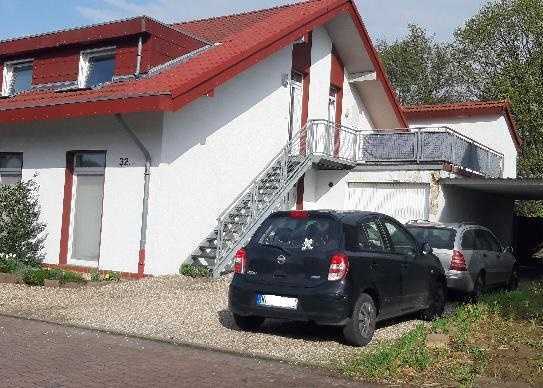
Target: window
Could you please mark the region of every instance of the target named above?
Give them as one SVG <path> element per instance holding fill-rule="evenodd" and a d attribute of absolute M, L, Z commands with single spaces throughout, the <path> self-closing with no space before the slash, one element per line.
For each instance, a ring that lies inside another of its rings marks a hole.
<path fill-rule="evenodd" d="M 17 183 L 21 181 L 23 160 L 23 153 L 5 153 L 1 152 L 0 155 L 0 185 L 12 185 Z"/>
<path fill-rule="evenodd" d="M 433 248 L 438 249 L 443 249 L 452 250 L 454 247 L 454 243 L 456 235 L 456 230 L 447 228 L 428 227 L 412 226 L 408 226 L 407 229 L 411 232 L 418 242 L 422 244 L 428 242 Z"/>
<path fill-rule="evenodd" d="M 395 252 L 401 254 L 408 255 L 412 256 L 417 254 L 418 248 L 418 244 L 414 239 L 408 232 L 398 225 L 387 220 L 383 220 L 384 225 L 390 236 L 391 241 L 394 247 Z"/>
<path fill-rule="evenodd" d="M 107 48 L 83 51 L 80 57 L 79 75 L 78 82 L 80 88 L 94 87 L 112 80 L 114 75 L 115 65 L 115 47 L 111 48 Z"/>
<path fill-rule="evenodd" d="M 476 249 L 475 242 L 475 229 L 471 229 L 466 231 L 465 231 L 462 238 L 462 248 L 465 250 L 474 250 Z"/>
<path fill-rule="evenodd" d="M 500 244 L 492 234 L 487 231 L 482 229 L 477 229 L 475 233 L 476 246 L 478 250 L 482 250 L 498 252 L 501 250 Z"/>
<path fill-rule="evenodd" d="M 333 122 L 337 121 L 336 120 L 337 104 L 337 98 L 338 90 L 336 87 L 332 86 L 330 88 L 329 95 L 328 116 L 328 121 Z"/>
<path fill-rule="evenodd" d="M 33 60 L 23 60 L 25 61 L 4 62 L 3 80 L 2 85 L 2 96 L 11 96 L 31 89 L 32 84 L 33 64 Z"/>

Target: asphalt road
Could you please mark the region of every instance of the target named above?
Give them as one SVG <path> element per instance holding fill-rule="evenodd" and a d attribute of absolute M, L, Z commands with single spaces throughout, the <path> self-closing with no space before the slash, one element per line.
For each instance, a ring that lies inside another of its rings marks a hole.
<path fill-rule="evenodd" d="M 335 377 L 320 370 L 293 366 L 278 362 L 247 358 L 235 355 L 192 348 L 63 326 L 36 321 L 0 316 L 0 387 L 154 387 L 275 387 L 360 387 L 361 384 Z"/>

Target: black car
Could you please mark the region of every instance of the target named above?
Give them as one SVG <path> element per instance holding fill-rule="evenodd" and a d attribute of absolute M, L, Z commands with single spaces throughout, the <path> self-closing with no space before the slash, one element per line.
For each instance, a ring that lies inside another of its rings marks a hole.
<path fill-rule="evenodd" d="M 259 227 L 246 247 L 236 253 L 234 261 L 234 275 L 229 291 L 229 305 L 237 325 L 243 330 L 255 330 L 268 318 L 313 322 L 317 324 L 342 326 L 345 339 L 353 345 L 364 346 L 371 340 L 377 321 L 419 311 L 424 319 L 432 319 L 442 314 L 445 303 L 446 284 L 443 268 L 428 244 L 420 245 L 399 221 L 382 214 L 365 212 L 307 211 L 275 212 Z"/>

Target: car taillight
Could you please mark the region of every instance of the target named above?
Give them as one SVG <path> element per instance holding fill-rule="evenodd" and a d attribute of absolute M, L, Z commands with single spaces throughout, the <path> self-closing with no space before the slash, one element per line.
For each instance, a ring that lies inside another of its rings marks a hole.
<path fill-rule="evenodd" d="M 453 250 L 452 258 L 450 264 L 450 270 L 463 271 L 467 271 L 466 262 L 465 263 L 465 258 L 462 252 L 457 250 Z"/>
<path fill-rule="evenodd" d="M 234 264 L 233 268 L 235 273 L 241 274 L 245 274 L 246 270 L 247 262 L 247 254 L 245 249 L 241 247 L 236 253 L 234 257 Z"/>
<path fill-rule="evenodd" d="M 349 269 L 349 262 L 348 258 L 345 254 L 341 253 L 335 253 L 330 259 L 330 264 L 328 276 L 328 281 L 335 281 L 343 279 L 346 277 Z"/>

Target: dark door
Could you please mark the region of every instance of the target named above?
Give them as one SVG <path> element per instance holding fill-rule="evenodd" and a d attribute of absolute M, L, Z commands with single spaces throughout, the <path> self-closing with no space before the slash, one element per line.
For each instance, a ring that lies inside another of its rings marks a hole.
<path fill-rule="evenodd" d="M 396 315 L 400 312 L 400 304 L 402 295 L 401 280 L 401 263 L 396 255 L 391 254 L 387 241 L 381 230 L 377 218 L 363 220 L 354 226 L 346 226 L 345 241 L 346 247 L 349 253 L 352 278 L 359 292 L 362 287 L 372 286 L 379 294 L 380 309 L 379 314 L 380 318 L 388 317 Z"/>
<path fill-rule="evenodd" d="M 429 282 L 429 270 L 421 254 L 420 249 L 418 244 L 411 234 L 400 224 L 391 218 L 386 217 L 381 219 L 384 230 L 388 236 L 391 245 L 392 253 L 400 264 L 401 271 L 402 293 L 402 307 L 405 311 L 423 308 L 428 298 Z"/>

